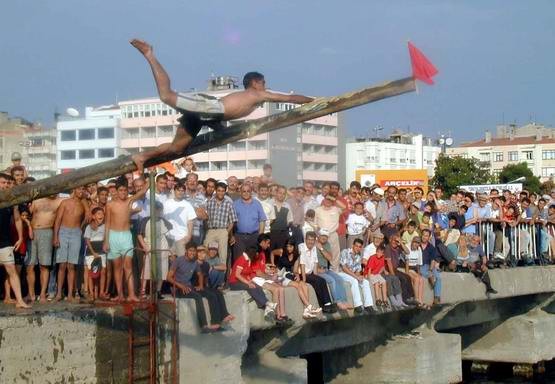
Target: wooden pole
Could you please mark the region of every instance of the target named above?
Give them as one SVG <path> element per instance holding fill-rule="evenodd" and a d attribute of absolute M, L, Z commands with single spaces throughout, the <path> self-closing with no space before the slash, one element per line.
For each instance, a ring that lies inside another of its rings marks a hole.
<path fill-rule="evenodd" d="M 323 116 L 391 97 L 415 91 L 415 82 L 413 78 L 409 77 L 333 97 L 321 98 L 288 111 L 249 121 L 234 124 L 222 131 L 213 131 L 196 137 L 192 143 L 182 153 L 164 156 L 145 162 L 145 168 L 186 156 L 205 151 L 226 144 Z M 136 166 L 132 161 L 131 156 L 122 156 L 118 158 L 101 163 L 81 168 L 72 172 L 58 175 L 49 178 L 18 186 L 6 191 L 0 191 L 0 208 L 11 206 L 58 193 L 101 180 L 121 175 L 136 170 Z"/>

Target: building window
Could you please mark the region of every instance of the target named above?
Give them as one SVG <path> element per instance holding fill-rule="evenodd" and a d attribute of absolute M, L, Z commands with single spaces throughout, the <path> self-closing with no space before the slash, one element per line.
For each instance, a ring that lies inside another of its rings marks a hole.
<path fill-rule="evenodd" d="M 113 158 L 114 156 L 114 148 L 103 148 L 98 150 L 98 157 L 101 158 Z"/>
<path fill-rule="evenodd" d="M 541 173 L 542 177 L 551 177 L 555 175 L 555 167 L 545 167 L 547 168 L 542 168 Z"/>
<path fill-rule="evenodd" d="M 98 131 L 98 139 L 110 139 L 114 138 L 114 128 L 99 128 Z"/>
<path fill-rule="evenodd" d="M 64 150 L 66 151 L 61 151 L 61 160 L 72 160 L 76 159 L 76 151 L 72 150 Z"/>
<path fill-rule="evenodd" d="M 244 151 L 246 148 L 246 142 L 244 141 L 240 141 L 233 143 L 229 144 L 229 151 Z"/>
<path fill-rule="evenodd" d="M 78 130 L 79 138 L 80 141 L 87 140 L 94 140 L 95 138 L 95 130 L 93 129 L 80 129 L 82 130 Z"/>
<path fill-rule="evenodd" d="M 523 155 L 526 160 L 533 160 L 533 152 L 531 151 L 523 151 Z"/>
<path fill-rule="evenodd" d="M 227 170 L 227 162 L 225 161 L 214 161 L 210 163 L 211 165 L 211 170 L 214 171 L 223 171 Z"/>
<path fill-rule="evenodd" d="M 509 151 L 508 154 L 508 161 L 518 161 L 518 151 Z"/>
<path fill-rule="evenodd" d="M 61 141 L 75 141 L 76 139 L 76 131 L 74 130 L 69 130 L 67 131 L 61 131 Z"/>
<path fill-rule="evenodd" d="M 95 158 L 95 153 L 94 149 L 88 149 L 86 150 L 79 150 L 79 159 L 91 159 Z"/>
<path fill-rule="evenodd" d="M 159 126 L 158 129 L 158 136 L 161 137 L 172 137 L 173 135 L 173 126 L 169 125 L 171 126 Z"/>
<path fill-rule="evenodd" d="M 267 142 L 265 141 L 249 141 L 248 146 L 250 151 L 251 150 L 265 150 L 267 147 Z"/>
<path fill-rule="evenodd" d="M 490 154 L 489 152 L 487 153 L 481 153 L 479 154 L 480 158 L 480 161 L 485 162 L 490 162 Z"/>
<path fill-rule="evenodd" d="M 543 151 L 542 152 L 542 160 L 555 160 L 555 150 L 545 150 Z"/>
<path fill-rule="evenodd" d="M 494 161 L 497 162 L 502 162 L 503 160 L 503 153 L 501 152 L 495 152 L 494 155 Z"/>

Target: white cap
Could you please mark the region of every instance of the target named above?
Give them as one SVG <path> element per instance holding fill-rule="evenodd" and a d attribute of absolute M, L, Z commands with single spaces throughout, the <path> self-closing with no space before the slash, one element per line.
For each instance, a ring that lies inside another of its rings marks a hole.
<path fill-rule="evenodd" d="M 321 236 L 329 236 L 329 231 L 325 229 L 320 229 L 318 233 Z"/>
<path fill-rule="evenodd" d="M 381 196 L 384 196 L 385 193 L 383 189 L 378 187 L 379 188 L 374 189 L 373 192 Z"/>

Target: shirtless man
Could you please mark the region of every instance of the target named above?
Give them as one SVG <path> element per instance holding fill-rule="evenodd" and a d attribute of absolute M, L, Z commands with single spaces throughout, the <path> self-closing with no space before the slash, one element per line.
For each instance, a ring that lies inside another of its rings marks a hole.
<path fill-rule="evenodd" d="M 40 284 L 41 288 L 40 295 L 40 303 L 46 303 L 46 291 L 48 286 L 49 276 L 49 269 L 52 264 L 53 236 L 53 229 L 57 211 L 62 201 L 56 194 L 51 196 L 33 201 L 30 206 L 30 212 L 32 216 L 31 225 L 34 235 L 31 244 L 31 254 L 29 264 L 30 268 L 27 269 L 27 280 L 31 298 L 35 297 L 35 279 L 34 266 L 38 262 L 40 266 Z"/>
<path fill-rule="evenodd" d="M 75 267 L 79 262 L 79 254 L 81 246 L 82 227 L 87 211 L 87 207 L 83 201 L 84 187 L 78 187 L 73 190 L 70 198 L 66 199 L 61 202 L 56 214 L 54 225 L 53 242 L 54 246 L 58 248 L 56 254 L 56 262 L 58 265 L 57 292 L 55 301 L 62 301 L 62 290 L 65 280 L 66 269 L 68 272 L 68 301 L 73 302 L 77 301 L 74 296 L 75 276 Z"/>
<path fill-rule="evenodd" d="M 0 266 L 4 267 L 7 273 L 11 289 L 15 292 L 16 303 L 15 301 L 16 308 L 31 308 L 24 301 L 21 294 L 21 287 L 18 273 L 16 269 L 13 251 L 18 250 L 22 243 L 23 233 L 23 227 L 19 211 L 18 206 L 14 206 L 0 209 Z M 8 229 L 12 220 L 14 221 L 18 236 L 18 240 L 13 245 Z M 0 173 L 0 191 L 8 188 L 8 181 L 11 176 Z M 9 292 L 6 292 L 6 297 L 9 297 Z"/>
<path fill-rule="evenodd" d="M 137 166 L 139 173 L 143 172 L 143 165 L 147 160 L 161 156 L 180 153 L 186 148 L 204 125 L 214 129 L 223 129 L 221 121 L 237 119 L 247 116 L 259 106 L 265 102 L 286 102 L 300 104 L 311 102 L 313 98 L 299 95 L 279 94 L 267 91 L 263 74 L 255 72 L 248 72 L 243 79 L 244 91 L 230 93 L 219 100 L 214 97 L 202 93 L 188 94 L 177 93 L 171 89 L 168 75 L 154 55 L 152 46 L 142 40 L 134 39 L 129 43 L 142 53 L 151 67 L 161 101 L 182 113 L 176 135 L 172 143 L 163 144 L 152 150 L 133 155 L 133 160 Z"/>
<path fill-rule="evenodd" d="M 149 183 L 145 182 L 144 186 L 135 194 L 129 197 L 128 190 L 128 180 L 124 177 L 119 177 L 116 182 L 117 193 L 116 197 L 107 204 L 105 220 L 105 236 L 103 250 L 108 254 L 107 259 L 113 261 L 114 273 L 114 279 L 118 296 L 115 301 L 124 301 L 123 288 L 123 276 L 122 269 L 124 270 L 128 288 L 128 301 L 133 302 L 139 301 L 134 291 L 134 283 L 132 267 L 132 261 L 134 248 L 130 226 L 130 219 L 133 202 L 142 198 L 148 189 Z"/>

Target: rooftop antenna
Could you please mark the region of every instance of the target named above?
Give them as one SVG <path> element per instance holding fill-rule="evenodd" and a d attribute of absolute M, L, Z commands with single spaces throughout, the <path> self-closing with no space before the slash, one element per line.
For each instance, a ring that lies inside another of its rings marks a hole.
<path fill-rule="evenodd" d="M 373 128 L 373 129 L 375 133 L 375 137 L 378 138 L 379 138 L 379 132 L 383 130 L 384 130 L 384 129 L 383 125 L 380 124 Z"/>

